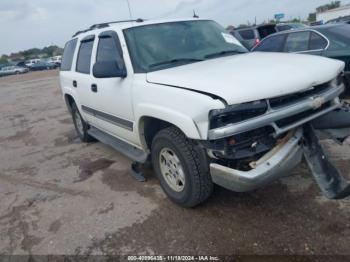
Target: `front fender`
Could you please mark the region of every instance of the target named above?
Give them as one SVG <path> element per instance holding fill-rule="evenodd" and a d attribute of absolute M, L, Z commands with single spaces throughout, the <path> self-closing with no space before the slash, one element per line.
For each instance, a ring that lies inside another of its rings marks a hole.
<path fill-rule="evenodd" d="M 140 133 L 141 129 L 141 121 L 143 117 L 152 117 L 169 123 L 179 128 L 188 138 L 192 139 L 196 139 L 198 140 L 203 139 L 199 130 L 193 119 L 187 115 L 181 113 L 165 107 L 149 104 L 141 104 L 136 108 L 135 112 L 137 127 L 136 133 Z"/>

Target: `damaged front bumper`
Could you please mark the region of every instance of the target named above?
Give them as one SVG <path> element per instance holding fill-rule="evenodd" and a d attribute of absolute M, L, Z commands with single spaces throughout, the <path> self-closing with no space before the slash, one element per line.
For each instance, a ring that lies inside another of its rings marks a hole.
<path fill-rule="evenodd" d="M 308 123 L 296 130 L 292 131 L 283 139 L 270 151 L 259 160 L 251 163 L 252 170 L 248 171 L 243 171 L 230 168 L 213 162 L 210 167 L 213 182 L 227 189 L 237 192 L 247 192 L 261 187 L 281 177 L 287 176 L 289 171 L 298 166 L 304 157 L 318 185 L 326 197 L 333 199 L 341 199 L 350 195 L 350 183 L 346 181 L 338 170 L 328 159 L 319 141 L 319 138 L 312 124 Z M 339 117 L 339 112 L 329 113 L 334 117 L 338 116 L 340 122 L 344 121 L 343 117 Z M 327 116 L 317 120 L 321 123 L 331 116 Z M 323 126 L 327 131 L 332 130 L 332 125 L 327 126 Z M 347 119 L 347 125 L 350 126 L 349 113 Z M 348 131 L 347 138 L 350 134 Z"/>
<path fill-rule="evenodd" d="M 253 163 L 254 168 L 249 171 L 242 171 L 229 168 L 225 166 L 214 163 L 210 164 L 210 169 L 213 181 L 215 183 L 227 189 L 237 192 L 248 192 L 263 186 L 278 178 L 287 174 L 287 172 L 294 168 L 302 161 L 303 151 L 301 144 L 303 133 L 302 129 L 298 129 L 296 132 L 289 135 L 273 149 L 257 162 Z"/>

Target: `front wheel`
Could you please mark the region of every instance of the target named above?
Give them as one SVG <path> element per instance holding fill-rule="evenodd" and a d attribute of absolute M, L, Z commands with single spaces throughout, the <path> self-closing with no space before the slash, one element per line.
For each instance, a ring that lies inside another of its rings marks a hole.
<path fill-rule="evenodd" d="M 75 103 L 72 104 L 72 109 L 71 111 L 74 125 L 77 133 L 82 142 L 86 142 L 85 143 L 89 142 L 93 142 L 95 139 L 88 134 L 88 130 L 89 128 L 88 124 L 84 121 Z"/>
<path fill-rule="evenodd" d="M 152 144 L 152 163 L 157 176 L 164 191 L 171 200 L 177 204 L 184 207 L 193 207 L 203 202 L 212 194 L 213 184 L 209 171 L 209 164 L 204 150 L 193 141 L 189 139 L 178 129 L 174 127 L 170 127 L 159 132 L 155 137 Z"/>

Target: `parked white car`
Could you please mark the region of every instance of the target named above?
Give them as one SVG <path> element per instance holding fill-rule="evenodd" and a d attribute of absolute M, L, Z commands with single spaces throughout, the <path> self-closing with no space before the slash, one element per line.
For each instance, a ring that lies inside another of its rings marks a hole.
<path fill-rule="evenodd" d="M 350 194 L 349 185 L 326 158 L 319 143 L 314 128 L 325 129 L 339 140 L 349 136 L 347 132 L 334 133 L 331 129 L 340 127 L 339 114 L 346 114 L 338 97 L 345 90 L 342 78 L 345 63 L 325 58 L 302 55 L 267 53 L 249 53 L 237 40 L 214 21 L 198 19 L 187 20 L 147 21 L 140 20 L 99 24 L 75 34 L 65 47 L 60 75 L 61 88 L 78 134 L 82 141 L 88 142 L 95 138 L 115 148 L 138 163 L 151 163 L 163 189 L 170 199 L 181 206 L 192 207 L 204 201 L 211 195 L 214 183 L 237 192 L 251 191 L 283 176 L 300 163 L 304 155 L 318 184 L 328 198 L 341 198 Z M 337 121 L 324 121 L 328 116 Z M 348 113 L 346 125 L 350 126 Z"/>
<path fill-rule="evenodd" d="M 22 74 L 26 73 L 30 70 L 27 68 L 26 68 L 15 66 L 7 66 L 9 67 L 5 67 L 1 68 L 0 72 L 0 76 L 5 76 L 9 75 Z"/>
<path fill-rule="evenodd" d="M 53 56 L 55 57 L 50 57 L 49 60 L 50 63 L 53 63 L 57 65 L 61 65 L 62 61 L 62 56 Z"/>
<path fill-rule="evenodd" d="M 31 67 L 35 64 L 40 62 L 42 60 L 38 59 L 30 59 L 32 60 L 28 60 L 25 64 L 27 67 Z"/>

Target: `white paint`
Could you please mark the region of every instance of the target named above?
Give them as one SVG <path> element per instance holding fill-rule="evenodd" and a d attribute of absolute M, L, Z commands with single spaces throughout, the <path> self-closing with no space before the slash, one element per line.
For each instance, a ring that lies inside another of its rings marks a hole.
<path fill-rule="evenodd" d="M 308 89 L 313 86 L 332 80 L 344 69 L 344 62 L 314 56 L 273 53 L 252 53 L 224 57 L 158 71 L 146 74 L 134 74 L 133 69 L 122 29 L 156 23 L 198 20 L 199 19 L 178 20 L 147 21 L 142 23 L 128 23 L 114 24 L 107 30 L 115 30 L 120 38 L 128 75 L 126 79 L 97 79 L 92 76 L 71 72 L 61 72 L 61 84 L 63 93 L 72 95 L 80 106 L 87 103 L 93 108 L 130 121 L 134 122 L 134 130 L 130 131 L 116 127 L 83 113 L 83 117 L 89 122 L 137 147 L 146 149 L 143 139 L 142 121 L 146 117 L 154 117 L 171 123 L 180 128 L 190 139 L 207 139 L 208 135 L 209 122 L 208 115 L 211 110 L 224 108 L 224 103 L 200 92 L 219 96 L 230 104 L 236 104 L 280 96 Z M 78 36 L 79 40 L 88 35 L 95 34 L 96 36 L 107 28 L 84 33 Z M 97 84 L 100 91 L 96 93 L 90 93 L 91 84 Z M 72 87 L 72 80 L 78 80 L 78 89 Z M 234 42 L 234 38 L 223 36 L 228 41 Z M 95 55 L 93 54 L 91 69 L 95 60 Z M 96 41 L 93 51 L 96 52 Z M 77 49 L 73 60 L 76 60 Z M 89 95 L 83 93 L 89 91 Z M 72 67 L 75 68 L 75 62 Z"/>
<path fill-rule="evenodd" d="M 317 21 L 322 21 L 325 23 L 331 20 L 346 16 L 350 16 L 350 5 L 346 5 L 339 8 L 334 9 L 326 11 L 321 13 L 316 13 Z"/>

